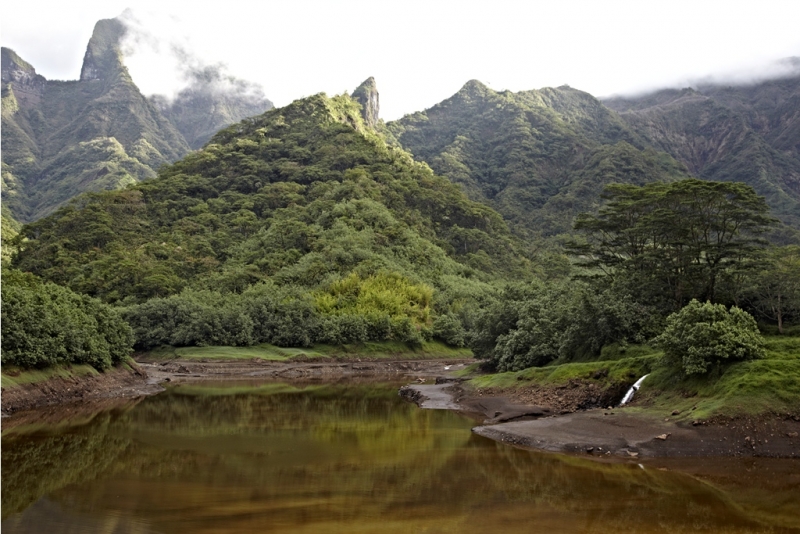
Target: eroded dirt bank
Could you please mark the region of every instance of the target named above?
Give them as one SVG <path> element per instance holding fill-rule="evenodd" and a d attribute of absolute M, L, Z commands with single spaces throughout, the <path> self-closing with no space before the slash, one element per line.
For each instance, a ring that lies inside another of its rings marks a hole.
<path fill-rule="evenodd" d="M 55 406 L 73 409 L 80 405 L 94 406 L 101 400 L 136 398 L 160 392 L 165 384 L 207 380 L 230 380 L 257 379 L 295 381 L 373 381 L 377 379 L 406 379 L 410 381 L 428 381 L 448 370 L 462 368 L 472 361 L 463 359 L 346 361 L 302 362 L 286 362 L 256 359 L 228 361 L 196 360 L 172 360 L 165 362 L 139 362 L 130 369 L 116 368 L 98 375 L 67 378 L 55 378 L 42 382 L 2 390 L 2 413 L 4 417 L 24 411 Z"/>
<path fill-rule="evenodd" d="M 361 378 L 372 379 L 379 377 L 406 378 L 410 380 L 429 380 L 450 370 L 462 368 L 473 361 L 464 359 L 404 360 L 396 360 L 289 362 L 254 359 L 250 360 L 222 361 L 206 360 L 172 360 L 164 362 L 139 362 L 140 367 L 146 371 L 152 382 L 183 382 L 201 380 L 251 379 L 298 380 L 335 380 L 339 379 L 356 380 Z"/>
<path fill-rule="evenodd" d="M 2 415 L 6 416 L 22 411 L 51 406 L 62 406 L 70 404 L 83 403 L 112 398 L 132 398 L 160 391 L 160 387 L 149 381 L 146 371 L 135 364 L 129 367 L 118 367 L 96 375 L 65 378 L 58 377 L 42 382 L 22 385 L 11 388 L 2 388 Z"/>
<path fill-rule="evenodd" d="M 655 409 L 611 408 L 576 411 L 570 405 L 592 402 L 590 398 L 580 400 L 572 387 L 572 395 L 558 395 L 548 390 L 511 395 L 463 388 L 459 383 L 440 379 L 437 385 L 410 385 L 402 388 L 400 394 L 424 408 L 458 410 L 470 415 L 482 423 L 472 429 L 475 434 L 519 447 L 607 458 L 637 459 L 642 458 L 734 456 L 745 457 L 800 458 L 800 416 L 793 414 L 768 414 L 756 417 L 747 416 L 676 422 L 672 413 L 659 414 Z M 519 401 L 526 398 L 545 400 L 551 397 L 552 403 L 532 404 Z"/>

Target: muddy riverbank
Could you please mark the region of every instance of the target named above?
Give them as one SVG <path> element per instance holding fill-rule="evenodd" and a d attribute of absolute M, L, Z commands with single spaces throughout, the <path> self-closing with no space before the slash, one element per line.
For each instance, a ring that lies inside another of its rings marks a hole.
<path fill-rule="evenodd" d="M 44 381 L 2 389 L 2 413 L 4 417 L 24 411 L 56 406 L 91 404 L 104 400 L 134 398 L 162 392 L 166 384 L 210 380 L 240 380 L 257 379 L 295 381 L 357 382 L 381 379 L 405 379 L 411 382 L 432 382 L 435 377 L 449 371 L 463 368 L 473 361 L 461 359 L 346 361 L 305 362 L 301 361 L 274 361 L 255 359 L 230 361 L 198 360 L 140 361 L 125 367 L 115 368 L 97 375 L 52 378 Z"/>
<path fill-rule="evenodd" d="M 795 414 L 769 414 L 757 417 L 719 418 L 705 421 L 675 422 L 670 414 L 635 407 L 578 409 L 597 395 L 594 391 L 575 388 L 518 394 L 464 388 L 458 380 L 446 376 L 472 362 L 464 359 L 343 361 L 271 361 L 258 359 L 229 361 L 180 360 L 142 361 L 134 365 L 91 376 L 53 379 L 35 384 L 27 384 L 4 390 L 2 394 L 3 417 L 45 407 L 55 407 L 78 410 L 98 403 L 137 398 L 163 391 L 165 385 L 197 381 L 251 380 L 256 379 L 296 382 L 358 383 L 379 380 L 406 380 L 412 384 L 401 389 L 401 395 L 424 408 L 453 410 L 470 415 L 479 425 L 472 429 L 476 434 L 519 447 L 607 458 L 686 457 L 721 456 L 800 458 L 800 418 Z"/>
<path fill-rule="evenodd" d="M 457 382 L 444 382 L 436 385 L 414 384 L 402 388 L 401 395 L 423 408 L 457 410 L 472 415 L 480 424 L 472 429 L 476 434 L 518 447 L 606 458 L 621 458 L 633 460 L 643 458 L 732 456 L 737 457 L 800 458 L 800 417 L 792 414 L 764 414 L 760 416 L 719 417 L 704 421 L 674 422 L 671 413 L 662 414 L 636 407 L 595 409 L 565 413 L 562 405 L 549 406 L 520 403 L 517 397 L 467 390 Z"/>

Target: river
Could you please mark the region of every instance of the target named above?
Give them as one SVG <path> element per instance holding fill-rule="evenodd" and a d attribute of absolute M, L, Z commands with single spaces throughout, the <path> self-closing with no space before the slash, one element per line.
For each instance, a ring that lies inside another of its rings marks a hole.
<path fill-rule="evenodd" d="M 800 532 L 800 475 L 797 460 L 705 460 L 693 467 L 685 462 L 604 463 L 584 458 L 517 449 L 470 433 L 476 421 L 449 411 L 423 410 L 397 397 L 398 384 L 344 385 L 298 385 L 271 383 L 206 383 L 170 387 L 166 392 L 88 414 L 4 426 L 2 441 L 2 533 L 122 533 L 379 532 L 548 532 L 616 533 L 623 532 Z"/>

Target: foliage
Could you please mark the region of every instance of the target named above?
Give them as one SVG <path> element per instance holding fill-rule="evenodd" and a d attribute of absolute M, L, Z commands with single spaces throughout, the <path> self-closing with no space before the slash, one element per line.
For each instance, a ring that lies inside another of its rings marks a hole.
<path fill-rule="evenodd" d="M 737 271 L 743 263 L 756 255 L 761 243 L 757 238 L 774 222 L 767 214 L 768 208 L 762 197 L 758 197 L 751 187 L 738 183 L 709 182 L 692 179 L 667 184 L 653 183 L 641 187 L 618 184 L 609 185 L 604 192 L 607 203 L 597 215 L 583 214 L 576 219 L 575 228 L 587 235 L 587 243 L 573 245 L 572 251 L 583 259 L 582 266 L 600 270 L 613 280 L 622 279 L 632 286 L 641 299 L 645 299 L 678 309 L 691 297 L 716 301 L 720 279 Z"/>
<path fill-rule="evenodd" d="M 135 332 L 137 349 L 148 350 L 162 345 L 183 346 L 252 346 L 266 343 L 283 347 L 307 347 L 319 343 L 335 345 L 392 340 L 418 345 L 430 336 L 427 320 L 427 306 L 420 307 L 420 303 L 407 300 L 398 303 L 396 296 L 376 290 L 381 284 L 374 279 L 360 280 L 353 275 L 332 285 L 339 296 L 338 304 L 330 291 L 313 295 L 303 288 L 295 286 L 278 286 L 270 282 L 251 286 L 240 294 L 188 289 L 166 298 L 153 298 L 144 303 L 124 308 L 123 315 Z M 430 296 L 430 288 L 406 284 L 405 289 L 411 292 L 422 289 L 422 296 Z"/>
<path fill-rule="evenodd" d="M 0 243 L 2 247 L 2 262 L 3 266 L 10 262 L 11 258 L 16 251 L 16 248 L 10 244 L 19 232 L 21 225 L 10 216 L 5 207 L 3 207 L 1 217 L 2 223 L 2 227 L 0 230 Z"/>
<path fill-rule="evenodd" d="M 26 226 L 16 265 L 71 288 L 126 307 L 125 313 L 137 334 L 137 347 L 144 348 L 161 344 L 242 346 L 258 343 L 305 346 L 314 342 L 342 343 L 390 339 L 416 344 L 431 337 L 433 322 L 438 314 L 451 314 L 447 336 L 455 340 L 493 293 L 492 282 L 507 276 L 530 277 L 533 270 L 497 213 L 466 198 L 456 187 L 398 149 L 388 147 L 378 135 L 364 125 L 358 105 L 346 95 L 331 98 L 320 94 L 221 131 L 207 147 L 162 170 L 160 177 L 119 192 L 96 193 L 80 197 L 51 216 Z"/>
<path fill-rule="evenodd" d="M 507 287 L 496 303 L 486 308 L 470 333 L 469 345 L 476 357 L 487 360 L 497 371 L 508 371 L 549 364 L 554 361 L 564 362 L 598 357 L 603 346 L 616 342 L 642 342 L 652 333 L 658 321 L 653 310 L 611 290 L 598 293 L 588 286 L 579 282 L 546 285 L 541 283 Z"/>
<path fill-rule="evenodd" d="M 746 288 L 747 300 L 751 309 L 762 316 L 776 322 L 779 333 L 784 334 L 784 323 L 787 318 L 797 317 L 800 312 L 800 246 L 789 245 L 784 247 L 774 247 L 767 252 L 766 265 L 759 265 L 757 271 L 749 277 L 750 285 Z"/>
<path fill-rule="evenodd" d="M 655 339 L 655 344 L 664 350 L 665 356 L 674 366 L 680 367 L 686 375 L 707 373 L 712 366 L 718 366 L 725 362 L 756 359 L 764 356 L 764 343 L 753 317 L 739 308 L 733 307 L 728 311 L 722 304 L 702 303 L 694 299 L 678 312 L 671 314 L 667 319 L 667 325 L 663 333 Z"/>
<path fill-rule="evenodd" d="M 25 368 L 42 368 L 52 365 L 69 363 L 88 364 L 101 371 L 125 360 L 132 351 L 133 338 L 131 330 L 115 310 L 93 298 L 75 293 L 55 284 L 41 281 L 32 275 L 4 268 L 2 275 L 2 364 Z"/>

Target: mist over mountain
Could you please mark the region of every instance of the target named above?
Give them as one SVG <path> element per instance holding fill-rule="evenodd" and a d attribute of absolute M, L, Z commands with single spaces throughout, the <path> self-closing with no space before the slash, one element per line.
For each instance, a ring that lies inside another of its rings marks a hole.
<path fill-rule="evenodd" d="M 260 86 L 226 74 L 224 65 L 215 65 L 194 68 L 186 72 L 188 85 L 171 98 L 164 95 L 151 95 L 150 100 L 163 115 L 171 121 L 182 134 L 192 149 L 199 149 L 220 129 L 244 118 L 260 114 L 274 106 L 265 96 Z"/>
<path fill-rule="evenodd" d="M 135 182 L 155 177 L 158 167 L 176 160 L 203 144 L 218 129 L 273 106 L 255 86 L 226 75 L 218 66 L 198 69 L 196 63 L 187 62 L 192 83 L 170 103 L 146 98 L 133 81 L 125 65 L 121 44 L 129 30 L 121 19 L 99 20 L 87 47 L 79 79 L 74 81 L 48 80 L 36 73 L 35 68 L 9 49 L 2 48 L 2 159 L 3 203 L 12 216 L 23 222 L 35 220 L 49 213 L 69 199 L 83 192 L 122 188 Z"/>
<path fill-rule="evenodd" d="M 795 70 L 795 74 L 748 84 L 733 85 L 703 84 L 695 88 L 667 89 L 633 98 L 616 98 L 604 100 L 604 104 L 619 113 L 622 120 L 651 146 L 670 154 L 685 165 L 693 175 L 709 180 L 745 182 L 766 198 L 775 215 L 796 229 L 800 227 L 800 71 Z M 794 66 L 799 62 L 796 57 L 788 61 Z"/>

